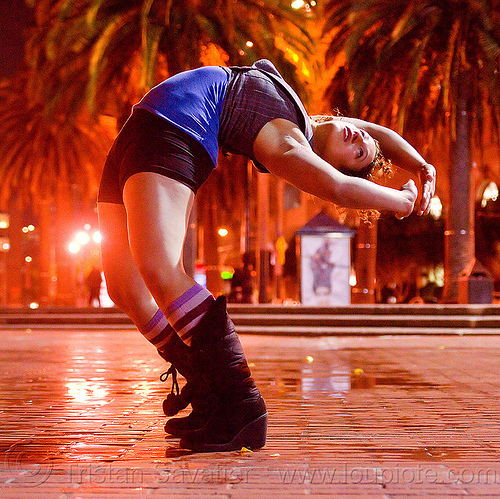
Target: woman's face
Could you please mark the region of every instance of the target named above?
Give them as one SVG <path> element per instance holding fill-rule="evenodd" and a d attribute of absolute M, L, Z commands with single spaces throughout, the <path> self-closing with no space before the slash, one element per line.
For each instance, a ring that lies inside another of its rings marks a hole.
<path fill-rule="evenodd" d="M 374 160 L 376 153 L 376 147 L 374 139 L 365 131 L 351 124 L 341 120 L 334 120 L 327 123 L 330 128 L 328 138 L 328 147 L 324 152 L 325 160 L 337 168 L 344 168 L 349 170 L 358 171 L 366 167 Z"/>

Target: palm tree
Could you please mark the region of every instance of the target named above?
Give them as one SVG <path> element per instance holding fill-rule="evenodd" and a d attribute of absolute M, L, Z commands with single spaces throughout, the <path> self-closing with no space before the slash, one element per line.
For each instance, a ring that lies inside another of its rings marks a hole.
<path fill-rule="evenodd" d="M 127 117 L 132 102 L 161 79 L 178 72 L 200 66 L 204 58 L 218 59 L 217 63 L 247 64 L 262 56 L 272 59 L 290 82 L 300 88 L 296 66 L 288 59 L 311 51 L 311 41 L 303 27 L 306 17 L 302 10 L 292 9 L 289 2 L 270 0 L 127 0 L 85 0 L 81 2 L 62 0 L 34 0 L 34 6 L 38 26 L 28 42 L 28 60 L 34 70 L 31 91 L 37 101 L 44 102 L 46 111 L 53 112 L 64 109 L 66 113 L 76 113 L 86 104 L 99 111 Z M 277 39 L 285 40 L 278 48 Z"/>
<path fill-rule="evenodd" d="M 70 266 L 66 249 L 74 225 L 75 203 L 96 197 L 102 164 L 111 143 L 111 135 L 107 127 L 87 121 L 81 117 L 69 125 L 62 115 L 48 121 L 40 105 L 30 105 L 26 93 L 26 80 L 23 75 L 13 80 L 0 83 L 0 127 L 2 138 L 0 142 L 0 209 L 8 210 L 14 205 L 19 211 L 29 206 L 38 217 L 40 229 L 40 287 L 41 301 L 45 304 L 54 301 L 56 295 L 71 294 L 67 271 Z M 57 292 L 53 279 L 57 278 Z"/>
<path fill-rule="evenodd" d="M 500 105 L 498 68 L 500 49 L 500 8 L 495 0 L 432 0 L 395 2 L 391 0 L 330 0 L 326 2 L 324 35 L 330 37 L 326 62 L 337 70 L 327 90 L 327 97 L 332 106 L 342 107 L 345 112 L 392 127 L 410 139 L 437 167 L 440 174 L 438 188 L 448 207 L 447 215 L 445 264 L 447 301 L 456 300 L 458 275 L 474 256 L 474 243 L 470 186 L 471 158 L 483 169 L 481 151 L 492 144 L 499 148 Z"/>

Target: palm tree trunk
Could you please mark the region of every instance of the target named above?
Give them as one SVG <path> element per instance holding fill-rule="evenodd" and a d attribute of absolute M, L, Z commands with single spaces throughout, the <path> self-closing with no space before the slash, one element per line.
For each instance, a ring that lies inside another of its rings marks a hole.
<path fill-rule="evenodd" d="M 47 306 L 53 304 L 55 296 L 55 268 L 55 247 L 53 233 L 53 224 L 52 220 L 53 216 L 52 210 L 53 204 L 52 199 L 41 199 L 39 206 L 40 214 L 40 242 L 39 289 L 39 302 L 41 306 Z"/>
<path fill-rule="evenodd" d="M 56 245 L 57 279 L 57 304 L 63 306 L 75 306 L 77 297 L 76 294 L 77 285 L 76 280 L 76 272 L 74 258 L 69 253 L 67 247 L 70 239 L 75 217 L 71 200 L 71 188 L 68 182 L 59 182 L 56 197 L 56 215 L 55 219 Z"/>
<path fill-rule="evenodd" d="M 259 174 L 257 184 L 257 226 L 257 233 L 258 231 L 256 256 L 257 258 L 257 267 L 259 287 L 259 303 L 269 303 L 269 297 L 268 289 L 269 285 L 269 196 L 269 175 L 265 174 Z"/>
<path fill-rule="evenodd" d="M 474 257 L 475 252 L 474 243 L 473 204 L 471 198 L 470 184 L 471 180 L 470 169 L 470 136 L 468 110 L 469 98 L 469 84 L 470 76 L 469 72 L 463 72 L 459 79 L 457 104 L 456 135 L 450 168 L 450 195 L 446 220 L 445 243 L 445 284 L 443 300 L 448 303 L 456 303 L 458 299 L 458 278 L 461 273 Z"/>
<path fill-rule="evenodd" d="M 205 205 L 204 214 L 204 220 L 205 220 L 203 236 L 203 250 L 206 268 L 206 287 L 215 297 L 223 292 L 222 286 L 222 282 L 220 274 L 217 229 L 217 206 L 213 197 L 209 196 L 203 199 L 208 199 L 208 206 L 202 202 L 202 198 L 198 198 L 199 206 Z M 202 195 L 206 195 L 206 189 L 203 193 Z"/>
<path fill-rule="evenodd" d="M 378 223 L 376 221 L 371 224 L 361 222 L 357 232 L 357 246 L 355 267 L 356 273 L 356 285 L 352 291 L 352 303 L 357 304 L 366 304 L 375 303 L 376 267 L 377 241 L 377 231 Z"/>
<path fill-rule="evenodd" d="M 7 300 L 9 306 L 21 306 L 23 303 L 22 295 L 23 285 L 23 274 L 24 258 L 22 246 L 22 236 L 23 216 L 21 204 L 15 196 L 10 200 L 9 213 L 10 217 L 9 228 L 9 236 L 10 248 L 7 263 Z"/>

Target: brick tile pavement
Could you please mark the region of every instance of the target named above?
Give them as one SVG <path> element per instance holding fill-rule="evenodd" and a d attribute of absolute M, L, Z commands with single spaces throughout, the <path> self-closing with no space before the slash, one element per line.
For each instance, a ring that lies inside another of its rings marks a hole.
<path fill-rule="evenodd" d="M 357 499 L 449 498 L 462 497 L 500 498 L 500 336 L 412 336 L 299 338 L 244 336 L 242 340 L 258 384 L 268 404 L 270 421 L 267 447 L 259 451 L 206 454 L 192 454 L 179 449 L 177 440 L 164 435 L 161 402 L 169 389 L 158 380 L 166 366 L 139 334 L 128 331 L 1 331 L 0 358 L 0 499 L 125 498 L 263 498 L 326 497 Z"/>

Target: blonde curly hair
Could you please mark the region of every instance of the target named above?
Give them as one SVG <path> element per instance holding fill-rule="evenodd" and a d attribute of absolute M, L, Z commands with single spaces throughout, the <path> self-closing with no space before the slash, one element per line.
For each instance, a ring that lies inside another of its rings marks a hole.
<path fill-rule="evenodd" d="M 386 176 L 390 177 L 393 173 L 391 161 L 386 158 L 385 157 L 378 141 L 374 139 L 376 150 L 374 158 L 371 163 L 361 170 L 356 171 L 345 168 L 338 168 L 338 170 L 347 175 L 373 180 Z M 315 123 L 321 123 L 331 121 L 337 118 L 342 118 L 342 116 L 338 110 L 335 110 L 336 114 L 311 116 L 311 120 Z"/>
<path fill-rule="evenodd" d="M 376 183 L 383 183 L 385 179 L 392 177 L 394 173 L 391 161 L 385 157 L 378 141 L 374 139 L 376 148 L 374 158 L 370 164 L 360 170 L 354 170 L 346 168 L 337 168 L 340 172 L 346 175 L 361 178 L 372 181 Z M 361 220 L 370 225 L 380 218 L 380 212 L 377 210 L 356 210 Z M 338 110 L 336 115 L 322 115 L 310 117 L 316 123 L 320 123 L 334 120 L 336 118 L 342 117 Z"/>

